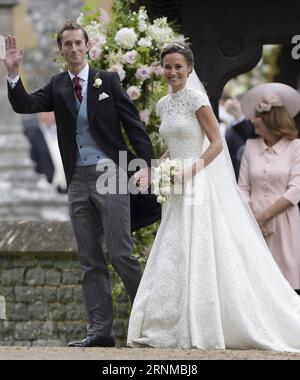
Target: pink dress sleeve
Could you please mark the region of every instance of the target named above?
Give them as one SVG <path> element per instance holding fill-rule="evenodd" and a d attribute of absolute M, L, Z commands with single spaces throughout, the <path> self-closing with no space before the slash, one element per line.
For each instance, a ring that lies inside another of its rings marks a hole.
<path fill-rule="evenodd" d="M 289 201 L 294 205 L 296 205 L 300 200 L 300 140 L 296 139 L 294 143 L 295 145 L 295 149 L 292 161 L 290 170 L 289 175 L 287 190 L 283 195 L 283 197 L 287 199 Z"/>
<path fill-rule="evenodd" d="M 251 203 L 251 197 L 250 199 L 251 190 L 249 161 L 249 155 L 250 145 L 249 141 L 247 141 L 245 147 L 242 158 L 239 175 L 238 184 L 240 188 L 242 197 L 245 202 L 250 203 Z"/>

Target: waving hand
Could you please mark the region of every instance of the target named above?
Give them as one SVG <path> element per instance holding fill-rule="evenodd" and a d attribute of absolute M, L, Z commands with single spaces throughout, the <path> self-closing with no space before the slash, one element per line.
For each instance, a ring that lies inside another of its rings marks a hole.
<path fill-rule="evenodd" d="M 17 76 L 19 72 L 19 67 L 23 60 L 24 54 L 24 48 L 18 49 L 17 50 L 16 43 L 16 38 L 13 36 L 8 35 L 8 36 L 5 40 L 6 55 L 6 59 L 4 59 L 4 63 L 7 69 L 9 77 L 13 78 Z"/>

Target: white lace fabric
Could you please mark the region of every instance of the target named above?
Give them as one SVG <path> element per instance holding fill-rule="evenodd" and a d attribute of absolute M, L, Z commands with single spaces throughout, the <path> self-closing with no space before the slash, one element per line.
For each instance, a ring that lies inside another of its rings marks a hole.
<path fill-rule="evenodd" d="M 128 345 L 177 348 L 222 349 L 265 349 L 281 351 L 300 351 L 300 300 L 281 273 L 262 239 L 258 238 L 257 233 L 241 209 L 238 220 L 232 217 L 229 209 L 238 207 L 238 203 L 228 206 L 226 196 L 222 196 L 222 189 L 216 188 L 204 169 L 195 176 L 193 189 L 188 185 L 183 195 L 171 195 L 167 204 L 163 209 L 163 216 L 133 306 L 129 322 Z M 176 93 L 170 94 L 159 101 L 157 109 L 162 121 L 160 131 L 167 144 L 171 159 L 191 159 L 201 157 L 205 135 L 194 112 L 201 107 L 210 105 L 206 94 L 187 87 Z"/>

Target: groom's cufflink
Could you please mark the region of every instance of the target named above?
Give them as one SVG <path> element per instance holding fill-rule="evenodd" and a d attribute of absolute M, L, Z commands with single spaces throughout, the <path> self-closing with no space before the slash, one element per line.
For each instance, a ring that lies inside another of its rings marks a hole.
<path fill-rule="evenodd" d="M 99 95 L 98 101 L 105 100 L 103 99 L 109 98 L 109 95 L 104 92 L 100 94 Z"/>

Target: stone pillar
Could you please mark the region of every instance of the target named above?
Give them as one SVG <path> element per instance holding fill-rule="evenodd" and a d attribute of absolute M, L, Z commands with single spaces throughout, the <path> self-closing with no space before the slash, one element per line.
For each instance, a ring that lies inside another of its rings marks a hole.
<path fill-rule="evenodd" d="M 21 116 L 14 112 L 7 98 L 7 90 L 6 69 L 2 61 L 0 63 L 0 221 L 7 220 L 40 220 L 44 219 L 55 220 L 68 220 L 67 202 L 65 195 L 57 194 L 55 189 L 48 183 L 45 176 L 37 174 L 34 170 L 33 165 L 29 153 L 29 144 L 23 133 L 22 126 Z M 13 14 L 13 8 L 19 1 L 0 0 L 0 34 L 4 36 L 14 33 L 13 27 L 14 23 Z"/>

